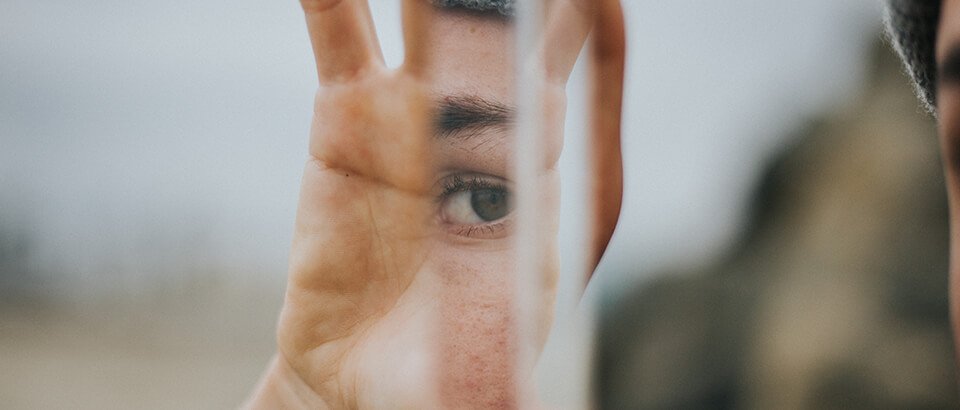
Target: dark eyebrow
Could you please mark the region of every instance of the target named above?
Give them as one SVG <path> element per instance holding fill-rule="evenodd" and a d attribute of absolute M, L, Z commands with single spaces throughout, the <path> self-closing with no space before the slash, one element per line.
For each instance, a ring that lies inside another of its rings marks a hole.
<path fill-rule="evenodd" d="M 938 82 L 956 84 L 960 83 L 960 44 L 953 46 L 939 65 L 937 75 Z"/>
<path fill-rule="evenodd" d="M 498 102 L 487 100 L 481 97 L 472 95 L 462 95 L 458 96 L 446 96 L 440 99 L 435 112 L 434 123 L 434 133 L 439 138 L 461 137 L 466 138 L 478 135 L 491 128 L 503 130 L 509 127 L 513 122 L 514 112 L 513 108 Z"/>

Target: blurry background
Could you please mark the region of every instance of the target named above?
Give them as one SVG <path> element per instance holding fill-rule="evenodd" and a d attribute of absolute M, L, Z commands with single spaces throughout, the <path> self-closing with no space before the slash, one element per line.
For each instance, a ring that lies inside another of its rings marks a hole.
<path fill-rule="evenodd" d="M 958 407 L 953 346 L 947 312 L 948 224 L 946 200 L 935 129 L 929 118 L 916 112 L 916 105 L 895 55 L 879 41 L 872 49 L 866 86 L 843 108 L 811 116 L 767 164 L 752 192 L 747 222 L 730 249 L 713 263 L 699 268 L 677 268 L 635 285 L 614 303 L 605 303 L 602 310 L 597 382 L 602 408 L 690 408 L 929 409 Z"/>
<path fill-rule="evenodd" d="M 888 49 L 881 44 L 879 4 L 872 0 L 781 2 L 738 0 L 721 2 L 681 1 L 626 1 L 629 45 L 624 141 L 627 188 L 620 228 L 587 295 L 587 310 L 600 306 L 598 388 L 604 408 L 715 407 L 950 407 L 956 404 L 946 311 L 946 217 L 932 123 L 921 112 Z M 298 4 L 241 0 L 230 2 L 71 0 L 42 2 L 0 1 L 0 402 L 3 408 L 226 408 L 242 402 L 273 353 L 273 326 L 282 298 L 286 262 L 315 83 L 312 58 Z M 593 335 L 590 324 L 569 320 L 577 299 L 570 279 L 563 283 L 555 336 L 540 364 L 546 400 L 556 406 L 574 408 L 585 379 L 567 376 L 562 370 L 585 365 Z M 584 147 L 573 138 L 563 152 L 562 255 L 576 254 L 584 180 L 579 159 Z M 389 63 L 402 59 L 397 3 L 371 0 Z M 571 112 L 583 111 L 584 91 L 571 86 Z M 569 130 L 582 130 L 581 116 L 570 115 Z"/>

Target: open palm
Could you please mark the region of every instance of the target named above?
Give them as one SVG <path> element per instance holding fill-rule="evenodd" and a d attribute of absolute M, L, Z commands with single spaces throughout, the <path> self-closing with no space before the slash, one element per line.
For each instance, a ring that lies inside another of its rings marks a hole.
<path fill-rule="evenodd" d="M 404 0 L 405 63 L 396 70 L 385 68 L 365 0 L 303 0 L 321 85 L 317 95 L 291 253 L 288 289 L 277 332 L 279 353 L 252 405 L 316 408 L 367 408 L 516 407 L 513 361 L 515 342 L 509 290 L 498 283 L 510 280 L 511 257 L 471 259 L 465 255 L 510 253 L 508 234 L 484 239 L 453 237 L 438 214 L 438 176 L 444 168 L 444 145 L 438 145 L 435 132 L 438 56 L 430 50 L 444 26 L 457 23 L 422 0 Z M 560 93 L 592 20 L 579 8 L 581 23 L 559 55 L 546 54 L 548 79 L 553 74 Z M 608 231 L 596 235 L 600 254 L 610 236 Z M 619 186 L 615 186 L 603 202 L 619 202 Z M 619 90 L 621 78 L 611 78 L 606 88 Z M 549 168 L 543 172 L 547 185 L 556 179 Z M 542 291 L 547 302 L 555 290 L 549 284 Z M 616 172 L 620 172 L 617 143 L 614 152 Z M 619 124 L 619 97 L 616 93 L 616 120 Z M 490 188 L 486 198 L 500 199 Z M 619 133 L 618 125 L 604 133 Z M 459 259 L 482 260 L 472 264 Z"/>

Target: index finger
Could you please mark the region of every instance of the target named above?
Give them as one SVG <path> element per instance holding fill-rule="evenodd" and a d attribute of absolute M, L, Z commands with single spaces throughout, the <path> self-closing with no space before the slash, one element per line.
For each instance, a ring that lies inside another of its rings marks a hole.
<path fill-rule="evenodd" d="M 569 76 L 594 22 L 597 12 L 597 7 L 594 0 L 560 0 L 553 3 L 549 11 L 545 25 L 545 31 L 540 53 L 545 67 L 547 80 L 556 83 L 565 83 Z"/>
<path fill-rule="evenodd" d="M 404 71 L 416 77 L 422 76 L 427 68 L 428 60 L 428 49 L 431 43 L 430 37 L 435 19 L 436 11 L 429 1 L 422 0 L 403 0 L 403 28 L 405 48 L 405 60 L 403 66 Z"/>
<path fill-rule="evenodd" d="M 366 0 L 301 0 L 316 61 L 318 77 L 321 84 L 341 82 L 350 80 L 373 68 L 383 67 L 383 58 L 371 16 L 369 6 Z"/>

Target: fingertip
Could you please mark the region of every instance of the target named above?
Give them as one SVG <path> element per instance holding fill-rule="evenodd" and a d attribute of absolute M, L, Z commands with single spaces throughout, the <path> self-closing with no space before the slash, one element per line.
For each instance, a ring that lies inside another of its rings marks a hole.
<path fill-rule="evenodd" d="M 334 83 L 352 79 L 371 68 L 383 65 L 383 59 L 367 0 L 301 0 L 301 5 L 304 11 L 306 22 L 314 53 L 318 76 L 320 83 Z"/>

